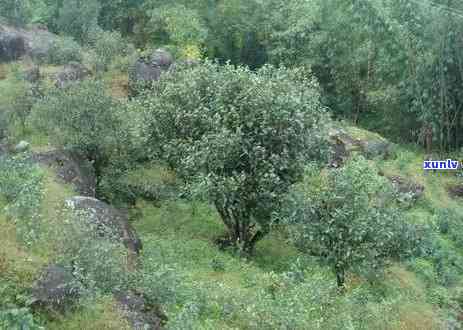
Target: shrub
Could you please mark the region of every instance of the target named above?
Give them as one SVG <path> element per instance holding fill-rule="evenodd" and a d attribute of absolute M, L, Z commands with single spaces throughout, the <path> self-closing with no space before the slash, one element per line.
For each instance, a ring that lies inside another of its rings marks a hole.
<path fill-rule="evenodd" d="M 5 137 L 14 123 L 18 123 L 24 131 L 26 125 L 26 121 L 35 100 L 35 96 L 31 84 L 24 80 L 18 67 L 14 67 L 11 73 L 6 77 L 8 78 L 0 82 L 0 118 L 4 118 L 5 122 L 0 122 L 0 138 L 3 133 L 4 137 Z"/>
<path fill-rule="evenodd" d="M 25 160 L 20 158 L 0 158 L 0 196 L 6 200 L 7 204 L 5 209 L 7 214 L 15 221 L 18 238 L 23 242 L 29 245 L 38 238 L 40 231 L 40 205 L 43 195 L 43 174 L 37 166 L 31 164 Z"/>
<path fill-rule="evenodd" d="M 148 141 L 147 150 L 152 150 L 153 157 L 164 161 L 179 174 L 181 178 L 190 184 L 190 189 L 204 195 L 214 204 L 229 232 L 230 242 L 244 252 L 251 252 L 256 242 L 268 232 L 272 213 L 278 209 L 281 197 L 293 183 L 301 179 L 304 166 L 309 159 L 316 160 L 323 159 L 325 147 L 324 130 L 328 119 L 319 102 L 319 96 L 316 81 L 304 77 L 301 71 L 288 71 L 267 66 L 255 72 L 243 67 L 223 66 L 208 62 L 189 68 L 180 68 L 153 85 L 153 90 L 145 93 L 140 102 L 146 109 L 144 136 Z"/>
<path fill-rule="evenodd" d="M 408 235 L 404 236 L 406 224 L 399 211 L 395 208 L 392 189 L 384 177 L 379 176 L 375 170 L 363 157 L 357 157 L 348 162 L 345 167 L 331 170 L 325 175 L 312 171 L 308 177 L 299 194 L 295 193 L 289 203 L 285 220 L 289 224 L 288 228 L 292 240 L 300 250 L 309 255 L 316 256 L 331 267 L 336 275 L 338 286 L 342 288 L 345 282 L 345 275 L 348 270 L 354 270 L 372 273 L 378 275 L 389 257 L 396 257 L 401 252 L 402 241 L 408 240 Z"/>
<path fill-rule="evenodd" d="M 119 33 L 114 31 L 111 32 L 102 30 L 99 27 L 90 32 L 88 41 L 93 52 L 92 64 L 96 72 L 103 71 L 107 71 L 113 60 L 119 56 L 127 56 L 130 48 Z"/>
<path fill-rule="evenodd" d="M 71 62 L 82 62 L 83 57 L 80 45 L 71 37 L 59 37 L 54 40 L 51 48 L 48 54 L 47 63 L 51 64 L 62 65 L 67 64 Z"/>
<path fill-rule="evenodd" d="M 98 182 L 112 164 L 119 170 L 114 173 L 120 173 L 131 161 L 131 146 L 130 131 L 126 125 L 130 116 L 125 105 L 115 100 L 106 93 L 104 84 L 100 81 L 87 80 L 79 83 L 72 84 L 69 88 L 53 90 L 35 105 L 31 117 L 31 121 L 35 127 L 46 132 L 54 137 L 55 145 L 73 150 L 91 161 L 95 170 Z"/>
<path fill-rule="evenodd" d="M 33 317 L 29 310 L 25 308 L 13 308 L 5 310 L 0 310 L 0 328 L 5 329 L 9 329 L 13 330 L 16 329 L 20 330 L 24 329 L 33 330 L 41 330 L 45 329 L 35 322 Z"/>

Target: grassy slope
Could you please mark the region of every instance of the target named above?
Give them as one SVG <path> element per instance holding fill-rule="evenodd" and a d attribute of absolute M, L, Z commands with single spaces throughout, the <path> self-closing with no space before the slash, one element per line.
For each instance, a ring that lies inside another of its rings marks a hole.
<path fill-rule="evenodd" d="M 251 260 L 244 260 L 225 252 L 219 251 L 212 241 L 223 233 L 224 229 L 216 213 L 208 205 L 178 201 L 168 202 L 156 206 L 141 200 L 137 206 L 142 216 L 135 224 L 145 244 L 144 257 L 148 263 L 153 254 L 159 255 L 165 263 L 182 276 L 184 285 L 192 289 L 207 286 L 206 299 L 213 301 L 227 301 L 231 292 L 238 299 L 254 295 L 258 290 L 272 286 L 272 274 L 288 271 L 299 255 L 278 233 L 273 233 L 258 244 L 256 254 Z M 360 289 L 384 291 L 390 308 L 386 310 L 384 304 L 369 302 L 369 308 L 388 320 L 389 325 L 381 324 L 376 320 L 371 320 L 370 328 L 396 329 L 438 329 L 440 309 L 430 301 L 428 292 L 429 286 L 427 282 L 400 263 L 387 270 L 385 279 L 379 287 L 371 288 L 365 281 L 355 277 L 349 279 L 347 296 Z M 463 209 L 458 201 L 451 200 L 445 190 L 445 184 L 457 181 L 455 177 L 448 175 L 440 177 L 430 175 L 426 176 L 421 172 L 422 152 L 408 148 L 401 148 L 396 159 L 388 161 L 378 161 L 378 166 L 387 174 L 397 174 L 412 178 L 426 187 L 424 199 L 407 212 L 416 220 L 433 222 L 432 207 L 449 207 L 463 215 Z M 51 247 L 46 245 L 27 251 L 16 241 L 14 225 L 6 220 L 0 210 L 0 242 L 0 277 L 7 276 L 20 286 L 27 288 L 37 276 L 37 271 L 54 255 Z M 93 305 L 79 310 L 72 314 L 48 324 L 51 329 L 91 329 L 97 326 L 101 329 L 122 329 L 127 326 L 115 314 L 113 301 L 107 297 Z M 51 172 L 47 172 L 46 189 L 43 212 L 49 219 L 55 219 L 55 211 L 59 203 L 72 193 L 71 189 L 57 182 Z M 207 313 L 200 318 L 200 327 L 212 329 L 252 328 L 248 319 L 239 317 L 226 321 L 210 307 Z M 313 263 L 309 275 L 315 281 L 321 279 L 328 282 L 335 281 L 330 271 Z M 36 149 L 46 148 L 46 137 L 30 133 L 22 137 L 30 140 Z M 184 303 L 179 302 L 166 306 L 169 316 L 175 319 Z M 122 97 L 122 88 L 116 87 L 115 96 Z M 338 306 L 350 308 L 345 301 Z M 47 68 L 46 71 L 55 72 L 56 68 Z M 0 67 L 0 75 L 7 70 Z M 356 131 L 360 134 L 369 134 L 363 131 Z"/>

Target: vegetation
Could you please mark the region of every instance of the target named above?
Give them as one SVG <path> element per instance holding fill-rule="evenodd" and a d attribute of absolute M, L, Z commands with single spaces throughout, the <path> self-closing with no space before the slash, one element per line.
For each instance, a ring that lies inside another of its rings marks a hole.
<path fill-rule="evenodd" d="M 323 131 L 326 117 L 318 101 L 319 97 L 315 83 L 304 79 L 300 72 L 292 72 L 265 67 L 253 73 L 247 69 L 207 63 L 189 70 L 182 70 L 160 81 L 142 102 L 148 113 L 146 132 L 147 141 L 154 153 L 153 158 L 163 160 L 186 181 L 195 185 L 217 209 L 229 232 L 229 240 L 243 251 L 252 251 L 255 243 L 268 233 L 271 215 L 278 210 L 281 196 L 287 192 L 288 187 L 299 179 L 303 173 L 304 164 L 309 160 L 320 160 L 325 143 Z"/>
<path fill-rule="evenodd" d="M 366 1 L 317 0 L 232 0 L 226 1 L 192 0 L 0 0 L 0 298 L 0 329 L 130 329 L 144 320 L 154 328 L 191 329 L 460 329 L 463 317 L 463 186 L 461 168 L 453 172 L 427 172 L 422 169 L 424 159 L 462 159 L 462 50 L 463 6 L 457 1 L 370 0 Z M 36 290 L 50 266 L 63 272 L 73 289 L 61 300 L 41 303 Z M 100 209 L 72 210 L 71 198 L 105 201 Z"/>

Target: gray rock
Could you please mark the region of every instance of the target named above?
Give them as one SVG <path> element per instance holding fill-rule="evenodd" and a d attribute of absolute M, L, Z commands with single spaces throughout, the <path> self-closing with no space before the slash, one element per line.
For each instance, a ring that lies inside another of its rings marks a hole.
<path fill-rule="evenodd" d="M 162 74 L 170 69 L 174 62 L 173 56 L 168 52 L 162 49 L 157 49 L 147 58 L 141 58 L 137 59 L 135 63 L 131 66 L 129 76 L 129 85 L 131 90 L 131 94 L 136 94 L 136 90 L 141 86 L 145 86 L 151 83 L 159 80 Z"/>
<path fill-rule="evenodd" d="M 455 185 L 451 185 L 447 187 L 447 191 L 451 197 L 455 198 L 459 198 L 463 197 L 463 184 L 457 184 Z"/>
<path fill-rule="evenodd" d="M 396 191 L 402 194 L 404 194 L 409 195 L 412 200 L 416 200 L 418 199 L 424 194 L 425 188 L 423 185 L 414 182 L 410 180 L 397 175 L 393 175 L 395 176 L 387 176 L 387 177 L 392 184 Z"/>
<path fill-rule="evenodd" d="M 49 265 L 42 273 L 40 277 L 33 286 L 31 294 L 32 297 L 31 302 L 32 306 L 44 308 L 55 311 L 63 312 L 73 305 L 73 304 L 79 297 L 80 286 L 73 276 L 71 270 L 57 265 Z"/>
<path fill-rule="evenodd" d="M 131 292 L 115 292 L 114 296 L 123 315 L 135 330 L 153 330 L 162 329 L 162 322 L 168 320 L 161 311 L 159 307 L 155 308 L 149 306 L 142 295 Z"/>
<path fill-rule="evenodd" d="M 69 152 L 58 150 L 49 151 L 31 154 L 30 160 L 36 163 L 50 167 L 56 174 L 59 179 L 68 184 L 72 184 L 80 195 L 91 197 L 95 197 L 96 193 L 96 177 L 95 172 L 90 162 L 75 154 Z"/>
<path fill-rule="evenodd" d="M 20 153 L 28 151 L 30 147 L 30 143 L 26 141 L 21 141 L 14 147 L 14 151 L 18 153 Z"/>
<path fill-rule="evenodd" d="M 371 141 L 362 141 L 361 146 L 364 155 L 368 158 L 383 157 L 381 158 L 386 159 L 388 158 L 392 155 L 394 151 L 393 144 L 386 140 L 373 140 Z"/>
<path fill-rule="evenodd" d="M 56 75 L 55 84 L 56 88 L 63 88 L 67 86 L 73 82 L 80 81 L 90 76 L 90 71 L 86 67 L 81 64 L 77 63 L 68 63 L 63 69 L 63 70 Z"/>
<path fill-rule="evenodd" d="M 5 62 L 18 60 L 20 57 L 28 56 L 34 59 L 38 59 L 40 60 L 45 58 L 50 50 L 53 42 L 57 37 L 42 27 L 35 27 L 28 30 L 4 25 L 0 25 L 0 62 Z"/>
<path fill-rule="evenodd" d="M 85 215 L 88 220 L 95 227 L 95 231 L 96 236 L 103 237 L 120 241 L 131 251 L 137 254 L 141 251 L 142 247 L 141 241 L 133 227 L 129 224 L 128 215 L 105 203 L 95 198 L 80 196 L 76 196 L 66 200 L 66 205 L 72 210 L 81 214 Z"/>
<path fill-rule="evenodd" d="M 13 61 L 17 60 L 26 54 L 26 41 L 23 35 L 16 30 L 8 27 L 0 26 L 0 62 L 4 62 Z"/>
<path fill-rule="evenodd" d="M 174 63 L 174 59 L 172 55 L 167 51 L 163 49 L 157 49 L 151 54 L 150 58 L 150 62 L 151 66 L 156 67 L 158 67 L 164 70 L 165 70 L 169 69 L 172 64 Z"/>

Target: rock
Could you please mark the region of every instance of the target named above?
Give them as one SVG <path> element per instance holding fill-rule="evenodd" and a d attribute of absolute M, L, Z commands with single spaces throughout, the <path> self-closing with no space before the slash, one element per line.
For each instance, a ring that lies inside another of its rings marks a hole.
<path fill-rule="evenodd" d="M 28 30 L 4 25 L 0 25 L 0 62 L 5 62 L 18 60 L 20 58 L 26 56 L 36 59 L 42 60 L 47 57 L 49 51 L 50 51 L 53 41 L 57 38 L 54 34 L 41 27 L 35 27 Z"/>
<path fill-rule="evenodd" d="M 58 88 L 63 88 L 73 82 L 80 81 L 90 76 L 90 71 L 86 67 L 81 64 L 77 63 L 68 63 L 63 69 L 63 70 L 56 75 L 55 86 Z"/>
<path fill-rule="evenodd" d="M 404 194 L 408 194 L 412 200 L 416 200 L 418 199 L 423 195 L 425 188 L 423 185 L 419 184 L 407 179 L 397 175 L 393 175 L 395 176 L 386 176 L 392 184 L 393 186 L 399 193 Z"/>
<path fill-rule="evenodd" d="M 174 62 L 173 56 L 167 51 L 162 49 L 157 49 L 151 54 L 150 58 L 150 62 L 151 66 L 156 67 L 158 67 L 165 70 L 169 69 L 170 67 Z"/>
<path fill-rule="evenodd" d="M 18 153 L 20 153 L 28 151 L 30 147 L 30 143 L 26 141 L 21 141 L 14 147 L 14 151 Z"/>
<path fill-rule="evenodd" d="M 353 151 L 360 151 L 360 145 L 361 141 L 353 138 L 344 131 L 340 129 L 334 129 L 329 132 L 329 141 L 332 151 L 332 156 L 329 165 L 332 167 L 341 167 L 344 163 L 350 156 Z"/>
<path fill-rule="evenodd" d="M 25 70 L 23 74 L 25 80 L 31 83 L 35 83 L 39 81 L 41 77 L 40 70 L 38 66 L 34 66 L 30 68 Z"/>
<path fill-rule="evenodd" d="M 168 319 L 166 318 L 159 308 L 149 306 L 142 295 L 131 292 L 115 292 L 114 296 L 123 315 L 135 330 L 151 330 L 162 329 L 162 323 Z"/>
<path fill-rule="evenodd" d="M 33 154 L 30 158 L 31 161 L 47 166 L 53 169 L 59 179 L 66 183 L 73 185 L 78 193 L 83 196 L 95 197 L 96 193 L 96 177 L 95 172 L 90 162 L 82 158 L 75 154 L 69 152 L 58 150 L 52 150 Z"/>
<path fill-rule="evenodd" d="M 17 60 L 26 54 L 26 41 L 23 35 L 16 30 L 8 27 L 0 26 L 0 62 L 6 62 L 13 61 Z"/>
<path fill-rule="evenodd" d="M 360 144 L 364 155 L 369 159 L 381 156 L 384 160 L 390 157 L 393 153 L 393 146 L 389 141 L 385 140 L 372 140 L 370 141 L 362 141 L 361 144 Z"/>
<path fill-rule="evenodd" d="M 447 187 L 447 191 L 451 197 L 455 198 L 459 198 L 463 197 L 463 184 L 458 184 L 456 185 L 452 185 Z"/>
<path fill-rule="evenodd" d="M 121 241 L 130 251 L 138 254 L 142 248 L 142 244 L 135 231 L 129 223 L 128 219 L 128 215 L 123 213 L 115 208 L 97 199 L 90 197 L 76 196 L 66 200 L 66 205 L 73 211 L 81 212 L 86 215 L 90 223 L 96 227 L 96 232 L 97 236 L 104 237 Z"/>
<path fill-rule="evenodd" d="M 49 265 L 43 272 L 32 288 L 32 306 L 37 307 L 45 308 L 50 310 L 64 312 L 74 303 L 79 296 L 80 288 L 79 284 L 73 276 L 71 270 L 57 265 Z"/>
<path fill-rule="evenodd" d="M 7 145 L 5 144 L 0 143 L 0 158 L 4 157 L 5 156 L 9 153 L 9 149 Z"/>
<path fill-rule="evenodd" d="M 389 158 L 394 152 L 394 145 L 387 140 L 373 133 L 368 132 L 360 138 L 353 137 L 351 133 L 346 130 L 339 128 L 334 128 L 329 133 L 329 140 L 331 147 L 333 156 L 331 158 L 329 165 L 332 167 L 339 167 L 350 157 L 352 153 L 358 153 L 369 159 L 382 156 L 385 159 Z M 365 131 L 358 130 L 363 133 Z"/>
<path fill-rule="evenodd" d="M 132 66 L 130 70 L 129 80 L 129 84 L 132 94 L 136 92 L 137 87 L 141 85 L 142 86 L 158 80 L 160 79 L 162 73 L 168 71 L 174 62 L 173 57 L 170 53 L 162 49 L 156 49 L 151 55 L 148 59 L 144 58 L 139 58 Z"/>

